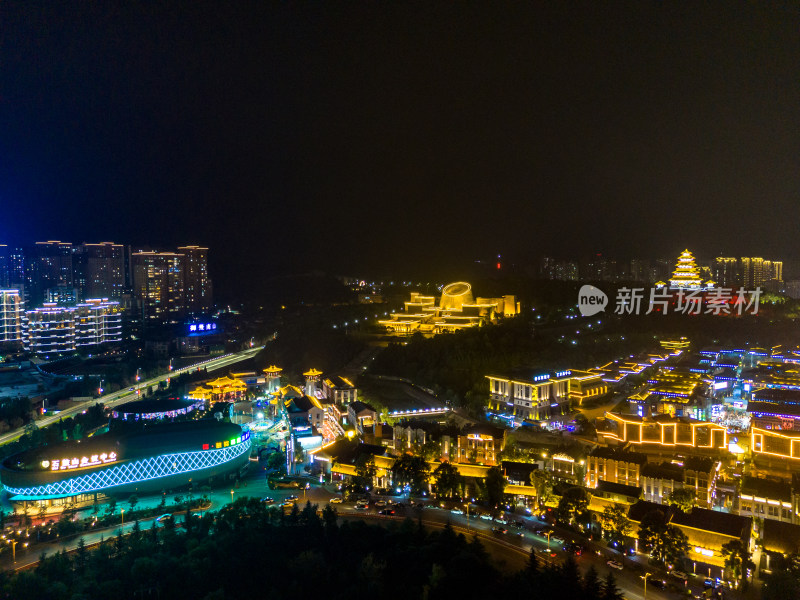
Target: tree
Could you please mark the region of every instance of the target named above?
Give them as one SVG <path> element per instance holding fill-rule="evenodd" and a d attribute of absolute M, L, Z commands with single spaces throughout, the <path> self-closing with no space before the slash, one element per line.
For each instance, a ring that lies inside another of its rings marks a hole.
<path fill-rule="evenodd" d="M 269 471 L 277 471 L 281 473 L 286 473 L 286 457 L 284 452 L 275 451 L 268 455 L 266 461 L 266 469 Z"/>
<path fill-rule="evenodd" d="M 675 506 L 685 513 L 691 512 L 691 510 L 695 504 L 696 498 L 694 491 L 690 488 L 679 488 L 674 490 L 668 495 L 667 500 L 668 503 Z"/>
<path fill-rule="evenodd" d="M 619 505 L 615 505 L 610 507 L 606 507 L 603 512 L 601 518 L 602 527 L 606 538 L 613 543 L 622 543 L 629 533 L 632 528 L 632 523 L 628 520 L 625 509 Z"/>
<path fill-rule="evenodd" d="M 76 570 L 80 573 L 82 573 L 87 564 L 88 560 L 88 552 L 86 548 L 85 541 L 82 536 L 78 541 L 75 554 L 75 560 L 74 562 Z"/>
<path fill-rule="evenodd" d="M 137 496 L 134 494 L 128 499 L 128 503 L 130 507 L 131 511 L 133 511 L 135 507 L 139 500 Z"/>
<path fill-rule="evenodd" d="M 603 583 L 601 600 L 623 600 L 623 596 L 616 583 L 616 579 L 610 569 Z"/>
<path fill-rule="evenodd" d="M 433 475 L 435 482 L 433 486 L 434 492 L 440 497 L 451 497 L 457 492 L 462 480 L 461 476 L 457 468 L 447 461 L 444 461 L 434 470 Z"/>
<path fill-rule="evenodd" d="M 751 558 L 748 547 L 739 539 L 727 542 L 721 546 L 722 553 L 725 558 L 725 566 L 731 570 L 736 580 L 743 579 L 743 586 L 746 587 L 748 583 L 746 575 L 748 570 L 754 569 L 755 565 Z"/>
<path fill-rule="evenodd" d="M 602 597 L 602 589 L 601 582 L 594 566 L 590 566 L 583 578 L 583 597 L 587 600 L 596 600 Z"/>
<path fill-rule="evenodd" d="M 438 460 L 441 456 L 441 446 L 439 442 L 433 440 L 429 440 L 422 444 L 415 443 L 412 447 L 412 452 L 416 455 L 420 456 L 427 461 Z"/>
<path fill-rule="evenodd" d="M 409 454 L 404 454 L 398 458 L 392 468 L 393 481 L 400 486 L 409 485 L 412 493 L 420 493 L 426 485 L 429 479 L 430 475 L 428 464 L 423 458 Z"/>
<path fill-rule="evenodd" d="M 576 486 L 566 490 L 563 494 L 559 502 L 557 510 L 557 520 L 564 524 L 571 524 L 575 519 L 583 520 L 589 504 L 589 494 L 585 488 Z"/>
<path fill-rule="evenodd" d="M 536 469 L 531 472 L 531 483 L 535 490 L 538 505 L 541 508 L 548 499 L 552 493 L 553 485 L 552 473 L 543 469 Z"/>
<path fill-rule="evenodd" d="M 655 562 L 666 565 L 673 565 L 678 563 L 689 550 L 688 540 L 685 534 L 675 526 L 668 524 L 667 518 L 664 512 L 660 510 L 653 510 L 643 516 L 640 524 L 639 537 L 640 548 L 648 553 Z"/>
<path fill-rule="evenodd" d="M 361 455 L 356 462 L 356 475 L 351 479 L 355 492 L 362 492 L 371 487 L 377 473 L 377 469 L 375 463 L 374 456 L 370 455 Z"/>
<path fill-rule="evenodd" d="M 494 465 L 488 469 L 485 479 L 487 498 L 489 505 L 493 508 L 502 502 L 505 489 L 507 482 L 500 468 Z"/>
<path fill-rule="evenodd" d="M 539 571 L 538 562 L 536 555 L 534 546 L 531 546 L 531 548 L 528 561 L 527 561 L 525 569 L 526 574 L 534 578 Z"/>

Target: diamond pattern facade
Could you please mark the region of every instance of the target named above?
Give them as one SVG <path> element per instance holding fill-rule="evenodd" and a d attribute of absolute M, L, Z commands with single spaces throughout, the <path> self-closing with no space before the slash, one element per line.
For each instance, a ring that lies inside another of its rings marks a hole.
<path fill-rule="evenodd" d="M 249 437 L 241 443 L 219 449 L 168 454 L 133 461 L 109 468 L 45 485 L 24 488 L 4 487 L 11 495 L 40 496 L 68 496 L 105 490 L 120 485 L 152 480 L 158 478 L 210 468 L 233 460 L 250 451 L 251 441 Z"/>

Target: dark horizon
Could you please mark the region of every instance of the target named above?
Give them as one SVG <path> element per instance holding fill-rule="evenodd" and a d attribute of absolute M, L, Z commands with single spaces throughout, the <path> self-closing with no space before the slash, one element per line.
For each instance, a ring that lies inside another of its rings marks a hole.
<path fill-rule="evenodd" d="M 315 270 L 344 274 L 456 270 L 478 259 L 500 255 L 519 264 L 543 255 L 574 258 L 598 252 L 616 257 L 671 257 L 687 247 L 698 256 L 761 256 L 790 262 L 798 256 L 793 225 L 800 213 L 800 78 L 799 8 L 795 6 L 570 5 L 538 3 L 505 7 L 437 5 L 194 5 L 184 12 L 168 5 L 124 4 L 5 5 L 0 80 L 0 206 L 0 243 L 15 245 L 42 240 L 103 241 L 168 248 L 190 243 L 209 246 L 213 279 L 226 286 L 254 271 L 261 276 Z"/>

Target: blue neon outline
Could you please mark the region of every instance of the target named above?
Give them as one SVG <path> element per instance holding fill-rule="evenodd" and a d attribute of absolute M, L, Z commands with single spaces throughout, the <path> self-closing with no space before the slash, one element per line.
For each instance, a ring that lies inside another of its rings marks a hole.
<path fill-rule="evenodd" d="M 251 441 L 249 437 L 241 443 L 219 449 L 169 454 L 127 462 L 113 467 L 44 485 L 24 488 L 16 488 L 3 485 L 4 489 L 11 495 L 38 496 L 68 496 L 99 491 L 121 485 L 146 481 L 178 474 L 210 468 L 235 459 L 250 451 Z"/>

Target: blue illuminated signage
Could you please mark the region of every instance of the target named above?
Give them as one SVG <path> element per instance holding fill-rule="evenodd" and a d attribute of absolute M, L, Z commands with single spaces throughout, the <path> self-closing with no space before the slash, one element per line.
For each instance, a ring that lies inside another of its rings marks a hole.
<path fill-rule="evenodd" d="M 212 322 L 206 323 L 190 323 L 188 326 L 189 335 L 206 335 L 210 333 L 216 333 L 217 328 L 217 324 Z"/>

